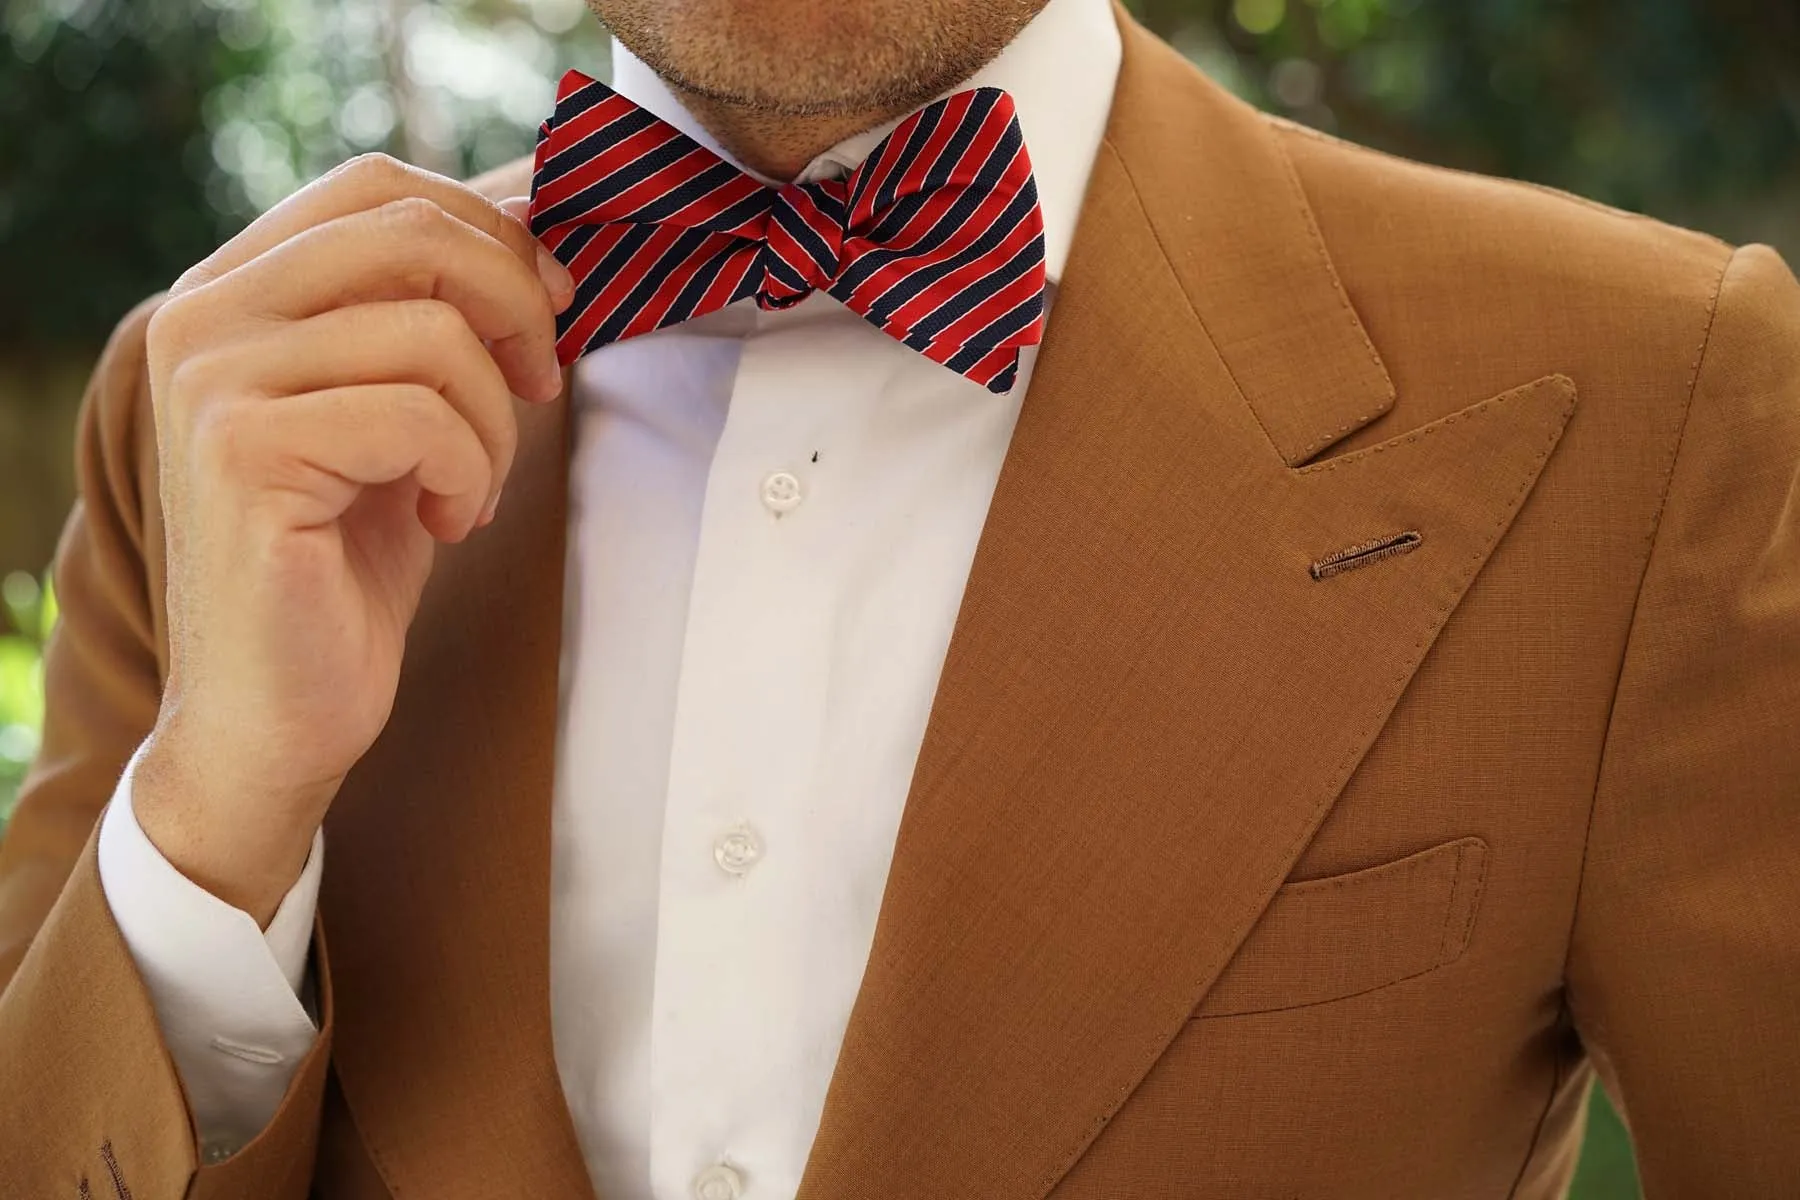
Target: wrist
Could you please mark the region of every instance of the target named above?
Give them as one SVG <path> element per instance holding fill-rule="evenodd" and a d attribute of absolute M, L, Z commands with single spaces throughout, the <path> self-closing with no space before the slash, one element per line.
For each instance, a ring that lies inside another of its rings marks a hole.
<path fill-rule="evenodd" d="M 338 782 L 282 788 L 231 773 L 218 759 L 183 752 L 179 738 L 155 734 L 139 759 L 130 789 L 133 813 L 145 836 L 173 867 L 192 882 L 266 926 L 304 869 L 316 833 Z"/>

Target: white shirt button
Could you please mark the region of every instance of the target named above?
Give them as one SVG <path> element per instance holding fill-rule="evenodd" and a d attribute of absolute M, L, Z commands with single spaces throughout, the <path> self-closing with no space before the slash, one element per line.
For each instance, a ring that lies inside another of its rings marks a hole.
<path fill-rule="evenodd" d="M 744 1195 L 744 1181 L 740 1172 L 726 1164 L 720 1163 L 708 1167 L 697 1175 L 693 1183 L 693 1192 L 696 1200 L 737 1200 Z"/>
<path fill-rule="evenodd" d="M 762 483 L 761 492 L 763 502 L 768 509 L 778 515 L 787 513 L 798 507 L 804 497 L 799 479 L 788 471 L 776 471 L 766 476 Z"/>
<path fill-rule="evenodd" d="M 216 1165 L 226 1161 L 234 1154 L 234 1148 L 228 1143 L 209 1139 L 202 1143 L 202 1156 L 205 1163 L 209 1165 Z"/>
<path fill-rule="evenodd" d="M 762 846 L 754 831 L 746 825 L 740 825 L 723 833 L 715 840 L 713 851 L 715 861 L 722 870 L 733 875 L 744 875 L 762 855 Z"/>

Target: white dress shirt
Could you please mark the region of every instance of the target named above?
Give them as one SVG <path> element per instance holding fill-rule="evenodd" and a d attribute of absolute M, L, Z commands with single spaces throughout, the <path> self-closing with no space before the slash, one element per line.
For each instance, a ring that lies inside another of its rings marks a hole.
<path fill-rule="evenodd" d="M 762 312 L 751 302 L 591 353 L 576 365 L 552 866 L 551 993 L 556 1063 L 589 1171 L 600 1193 L 616 1200 L 776 1200 L 796 1193 L 870 947 L 899 822 L 974 550 L 1036 357 L 1027 350 L 1013 392 L 999 397 L 906 349 L 829 298 L 816 294 L 788 311 Z M 271 1117 L 316 1030 L 296 996 L 324 851 L 322 841 L 267 931 L 182 878 L 152 847 L 131 817 L 129 767 L 101 828 L 100 872 L 109 903 L 146 980 L 211 1158 L 229 1155 Z M 1121 47 L 1108 0 L 1053 0 L 1010 46 L 964 86 L 999 86 L 1013 94 L 1043 207 L 1048 277 L 1059 278 L 1109 109 Z M 716 149 L 720 148 L 654 74 L 615 44 L 614 88 Z M 857 165 L 897 121 L 842 142 L 807 165 L 806 181 L 841 174 Z"/>

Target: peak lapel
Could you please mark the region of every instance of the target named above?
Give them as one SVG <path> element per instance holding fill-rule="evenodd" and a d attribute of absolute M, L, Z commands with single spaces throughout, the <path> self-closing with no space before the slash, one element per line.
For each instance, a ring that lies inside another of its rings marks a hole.
<path fill-rule="evenodd" d="M 1291 163 L 1259 114 L 1199 76 L 1183 59 L 1120 13 L 1125 54 L 1107 138 L 1145 209 L 1143 216 L 1241 393 L 1285 463 L 1297 466 L 1392 409 L 1395 388 L 1345 293 Z"/>
<path fill-rule="evenodd" d="M 330 936 L 337 1023 L 334 1062 L 348 1106 L 378 1171 L 395 1195 L 471 1200 L 502 1196 L 592 1197 L 556 1072 L 551 1037 L 548 980 L 550 830 L 561 622 L 567 457 L 567 402 L 520 408 L 520 448 L 495 522 L 460 546 L 442 548 L 411 633 L 394 712 L 380 739 L 349 777 L 330 813 L 321 905 Z"/>
<path fill-rule="evenodd" d="M 1389 380 L 1337 282 L 1277 144 L 1261 119 L 1203 81 L 1127 22 L 1126 56 L 1112 119 L 1038 365 L 980 543 L 903 820 L 874 944 L 800 1194 L 803 1200 L 885 1196 L 1035 1200 L 1050 1191 L 1181 1028 L 1274 893 L 1372 742 L 1451 611 L 1519 509 L 1562 431 L 1575 398 L 1567 380 L 1545 379 L 1381 444 L 1308 467 L 1294 466 L 1391 405 Z M 1308 568 L 1329 553 L 1403 530 L 1421 535 L 1415 550 L 1320 580 Z"/>

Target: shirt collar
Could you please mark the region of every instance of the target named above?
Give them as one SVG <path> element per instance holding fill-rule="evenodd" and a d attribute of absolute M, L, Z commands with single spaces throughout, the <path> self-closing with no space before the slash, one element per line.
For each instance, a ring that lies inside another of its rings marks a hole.
<path fill-rule="evenodd" d="M 1105 129 L 1121 56 L 1120 34 L 1109 0 L 1051 0 L 1000 54 L 970 78 L 943 94 L 984 86 L 1001 87 L 1013 97 L 1025 145 L 1032 162 L 1045 229 L 1045 268 L 1051 282 L 1059 279 L 1073 235 L 1091 168 Z M 739 164 L 679 101 L 666 83 L 615 39 L 612 46 L 613 88 L 766 183 L 777 183 Z M 900 117 L 840 141 L 810 162 L 798 178 L 811 181 L 855 168 L 904 117 Z"/>

